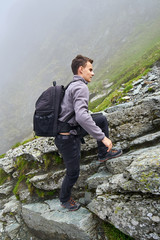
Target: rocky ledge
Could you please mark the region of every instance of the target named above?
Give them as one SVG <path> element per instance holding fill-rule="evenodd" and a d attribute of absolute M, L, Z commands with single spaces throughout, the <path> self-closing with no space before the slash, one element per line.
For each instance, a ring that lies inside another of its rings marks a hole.
<path fill-rule="evenodd" d="M 61 158 L 54 144 L 54 138 L 39 138 L 17 148 L 9 150 L 5 155 L 0 158 L 0 174 L 1 178 L 0 193 L 0 238 L 3 240 L 11 239 L 12 240 L 51 240 L 65 239 L 68 240 L 99 240 L 106 239 L 102 226 L 102 222 L 108 222 L 112 224 L 122 232 L 138 240 L 160 240 L 160 68 L 157 63 L 148 75 L 134 83 L 134 88 L 128 93 L 129 97 L 127 102 L 107 109 L 104 113 L 108 120 L 110 128 L 110 137 L 112 140 L 115 148 L 122 148 L 124 153 L 121 157 L 107 161 L 106 163 L 101 164 L 97 162 L 96 141 L 90 137 L 85 138 L 86 144 L 82 146 L 82 150 L 81 171 L 80 176 L 73 190 L 73 197 L 82 203 L 82 207 L 76 212 L 68 212 L 59 205 L 58 194 L 65 171 Z M 147 91 L 147 85 L 152 83 L 155 86 L 153 91 Z"/>

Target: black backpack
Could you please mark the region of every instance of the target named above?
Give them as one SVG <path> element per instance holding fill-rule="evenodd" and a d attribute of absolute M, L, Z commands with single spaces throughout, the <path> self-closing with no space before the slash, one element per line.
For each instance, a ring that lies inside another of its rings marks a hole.
<path fill-rule="evenodd" d="M 60 112 L 62 99 L 63 99 L 65 92 L 70 83 L 65 88 L 62 84 L 61 86 L 56 85 L 56 82 L 53 82 L 53 86 L 49 87 L 47 90 L 42 93 L 36 102 L 35 106 L 35 110 L 33 120 L 33 129 L 35 133 L 36 136 L 50 137 L 54 137 L 57 135 L 60 130 L 58 124 L 58 117 Z M 74 112 L 73 112 L 65 119 L 65 123 L 66 123 L 74 116 Z"/>

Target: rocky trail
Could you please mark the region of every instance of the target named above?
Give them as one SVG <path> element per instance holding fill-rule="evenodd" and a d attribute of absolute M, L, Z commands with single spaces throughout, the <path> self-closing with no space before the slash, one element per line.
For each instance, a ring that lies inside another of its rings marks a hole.
<path fill-rule="evenodd" d="M 63 240 L 101 240 L 107 239 L 104 235 L 102 227 L 102 222 L 108 222 L 112 224 L 122 232 L 138 240 L 160 240 L 160 64 L 157 63 L 148 74 L 134 83 L 132 88 L 127 95 L 127 102 L 106 109 L 103 113 L 107 118 L 110 126 L 110 137 L 112 140 L 115 148 L 122 148 L 124 153 L 121 157 L 115 159 L 109 160 L 105 163 L 101 164 L 97 162 L 96 147 L 96 141 L 90 137 L 86 137 L 86 144 L 82 145 L 82 155 L 80 176 L 73 190 L 73 196 L 83 205 L 77 212 L 68 212 L 59 205 L 58 194 L 65 171 L 63 164 L 57 162 L 59 159 L 53 138 L 39 138 L 13 149 L 9 150 L 0 160 L 1 176 L 4 180 L 0 186 L 0 238 L 3 240 Z M 48 194 L 53 192 L 53 197 Z"/>

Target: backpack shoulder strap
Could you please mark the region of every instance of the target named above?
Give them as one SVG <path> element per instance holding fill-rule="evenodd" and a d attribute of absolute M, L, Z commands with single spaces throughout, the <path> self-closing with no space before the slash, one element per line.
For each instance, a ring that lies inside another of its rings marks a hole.
<path fill-rule="evenodd" d="M 67 123 L 75 114 L 74 110 L 73 112 L 72 112 L 65 118 L 64 123 Z M 68 83 L 66 87 L 64 87 L 64 91 L 65 90 L 69 87 L 70 84 L 74 82 L 80 81 L 84 82 L 80 79 L 78 80 L 74 80 L 69 83 Z"/>

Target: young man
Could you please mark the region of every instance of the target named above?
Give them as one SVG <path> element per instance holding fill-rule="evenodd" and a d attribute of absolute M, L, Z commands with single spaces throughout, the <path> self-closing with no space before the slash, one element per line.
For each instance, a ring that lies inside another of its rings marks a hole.
<path fill-rule="evenodd" d="M 72 83 L 68 87 L 65 94 L 61 107 L 61 112 L 59 118 L 61 129 L 59 134 L 55 140 L 56 145 L 62 155 L 65 164 L 66 170 L 66 174 L 64 179 L 62 185 L 60 192 L 60 197 L 61 205 L 71 211 L 78 210 L 81 204 L 76 203 L 71 197 L 71 191 L 73 186 L 77 180 L 79 176 L 80 164 L 80 148 L 81 140 L 85 135 L 89 134 L 93 136 L 97 141 L 98 147 L 98 159 L 101 163 L 109 159 L 117 157 L 121 155 L 123 151 L 119 150 L 112 151 L 112 143 L 109 138 L 108 123 L 106 117 L 101 114 L 96 115 L 98 116 L 92 117 L 88 112 L 89 91 L 87 84 L 89 83 L 94 75 L 92 64 L 93 60 L 82 55 L 78 55 L 72 62 L 71 67 L 74 75 Z M 73 117 L 69 120 L 67 124 L 64 124 L 66 118 L 70 113 Z M 76 114 L 73 116 L 73 112 Z"/>

